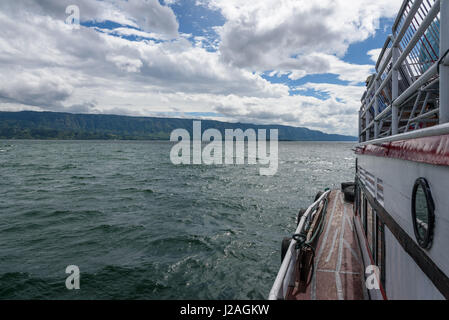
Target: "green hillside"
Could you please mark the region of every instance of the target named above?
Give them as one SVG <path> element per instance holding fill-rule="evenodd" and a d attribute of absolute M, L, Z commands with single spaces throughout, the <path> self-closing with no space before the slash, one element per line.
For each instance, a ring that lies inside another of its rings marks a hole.
<path fill-rule="evenodd" d="M 74 140 L 91 140 L 95 139 L 106 140 L 114 139 L 123 140 L 168 140 L 172 131 L 176 129 L 186 129 L 192 134 L 193 119 L 156 118 L 148 117 L 133 117 L 110 115 L 78 114 L 47 112 L 37 112 L 26 111 L 22 112 L 0 112 L 0 139 L 51 139 Z M 313 131 L 305 128 L 271 125 L 256 125 L 236 123 L 228 123 L 202 120 L 202 129 L 206 130 L 211 128 L 220 130 L 224 134 L 225 129 L 240 129 L 245 130 L 250 128 L 257 129 L 279 129 L 279 140 L 284 141 L 356 141 L 355 137 L 325 134 L 319 131 Z"/>

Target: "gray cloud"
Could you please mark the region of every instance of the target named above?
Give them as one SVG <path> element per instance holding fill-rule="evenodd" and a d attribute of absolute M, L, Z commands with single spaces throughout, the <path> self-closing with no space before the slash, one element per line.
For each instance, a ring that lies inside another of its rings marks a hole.
<path fill-rule="evenodd" d="M 73 88 L 65 83 L 63 79 L 42 71 L 43 72 L 34 72 L 30 73 L 26 72 L 12 76 L 14 77 L 6 78 L 0 81 L 0 99 L 7 102 L 40 107 L 43 106 L 50 107 L 59 106 L 72 94 Z"/>
<path fill-rule="evenodd" d="M 345 43 L 344 36 L 339 32 L 333 31 L 327 28 L 320 19 L 315 18 L 317 9 L 314 7 L 306 12 L 294 12 L 285 20 L 278 24 L 261 29 L 257 26 L 260 22 L 261 17 L 257 15 L 244 16 L 227 23 L 220 31 L 222 39 L 220 50 L 224 60 L 240 67 L 247 67 L 257 70 L 269 70 L 277 67 L 278 64 L 283 62 L 285 58 L 295 54 L 319 51 L 329 52 L 329 48 L 335 42 L 340 46 Z M 320 10 L 320 14 L 326 17 L 331 15 L 331 9 Z M 325 66 L 317 66 L 322 69 Z"/>
<path fill-rule="evenodd" d="M 161 5 L 158 0 L 147 0 L 143 1 L 139 0 L 127 0 L 119 3 L 119 7 L 132 16 L 143 31 L 153 32 L 158 31 L 171 36 L 176 37 L 178 34 L 179 25 L 177 21 L 176 17 L 171 8 Z"/>
<path fill-rule="evenodd" d="M 114 113 L 128 115 L 149 115 L 178 112 L 186 114 L 193 113 L 222 114 L 225 120 L 261 123 L 280 123 L 292 125 L 313 125 L 313 128 L 328 131 L 330 127 L 340 133 L 353 133 L 356 112 L 362 87 L 321 84 L 309 84 L 297 89 L 299 94 L 290 97 L 288 86 L 269 82 L 261 76 L 262 72 L 274 70 L 280 74 L 288 74 L 290 78 L 299 78 L 307 74 L 333 72 L 343 81 L 359 81 L 372 67 L 345 63 L 337 54 L 346 50 L 347 44 L 364 38 L 370 31 L 369 26 L 358 29 L 351 22 L 363 17 L 372 22 L 374 18 L 364 16 L 362 11 L 351 12 L 340 22 L 338 4 L 342 0 L 334 0 L 337 6 L 295 8 L 303 0 L 283 1 L 268 0 L 259 2 L 230 0 L 213 0 L 216 6 L 220 5 L 227 22 L 219 31 L 221 41 L 217 52 L 208 51 L 200 42 L 192 43 L 178 33 L 178 23 L 172 10 L 155 0 L 109 1 L 38 0 L 0 1 L 0 110 L 35 109 L 81 113 Z M 122 33 L 139 31 L 159 35 L 164 41 L 143 40 L 139 42 L 126 40 L 93 28 L 82 27 L 78 30 L 73 30 L 65 24 L 65 7 L 69 4 L 76 4 L 80 6 L 82 20 L 113 21 L 141 29 L 123 28 Z M 329 97 L 321 100 L 313 97 L 301 96 L 301 90 L 313 90 Z M 336 21 L 335 26 L 330 28 L 326 19 Z M 385 5 L 385 0 L 379 0 L 376 6 Z M 358 3 L 353 5 L 359 9 L 364 6 Z"/>
<path fill-rule="evenodd" d="M 75 5 L 80 8 L 80 21 L 95 21 L 100 22 L 108 20 L 122 24 L 126 24 L 133 25 L 140 28 L 145 31 L 159 33 L 173 37 L 177 37 L 179 25 L 175 15 L 170 7 L 161 5 L 158 0 L 104 0 L 100 1 L 88 0 L 23 0 L 19 1 L 2 1 L 0 7 L 1 11 L 18 13 L 23 12 L 32 13 L 36 15 L 46 15 L 65 22 L 67 17 L 66 8 L 71 5 Z"/>

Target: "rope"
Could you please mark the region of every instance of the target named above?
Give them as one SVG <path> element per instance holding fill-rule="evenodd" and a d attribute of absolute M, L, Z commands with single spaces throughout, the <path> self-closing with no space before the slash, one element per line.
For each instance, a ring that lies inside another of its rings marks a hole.
<path fill-rule="evenodd" d="M 327 212 L 328 201 L 327 197 L 324 201 L 323 209 L 323 213 L 318 227 L 316 232 L 312 235 L 311 239 L 306 243 L 309 244 L 310 244 L 314 242 L 317 237 L 321 236 L 322 233 L 324 229 L 324 223 Z"/>
<path fill-rule="evenodd" d="M 306 226 L 303 231 L 299 234 L 295 234 L 292 238 L 297 242 L 296 246 L 296 250 L 299 251 L 305 248 L 311 249 L 312 253 L 311 266 L 312 264 L 311 275 L 309 282 L 305 285 L 308 287 L 313 279 L 313 275 L 315 270 L 315 262 L 316 248 L 312 244 L 322 233 L 324 229 L 324 222 L 327 214 L 328 198 L 324 199 L 323 212 L 317 229 L 308 242 L 307 239 L 307 235 L 311 225 L 310 224 L 311 214 L 307 218 L 308 220 Z M 298 264 L 300 263 L 298 258 Z"/>
<path fill-rule="evenodd" d="M 306 244 L 305 247 L 307 247 L 311 249 L 312 253 L 311 266 L 312 266 L 311 271 L 311 275 L 310 280 L 307 282 L 306 287 L 307 287 L 311 284 L 313 277 L 315 269 L 315 256 L 316 252 L 314 247 L 312 245 L 308 244 Z"/>

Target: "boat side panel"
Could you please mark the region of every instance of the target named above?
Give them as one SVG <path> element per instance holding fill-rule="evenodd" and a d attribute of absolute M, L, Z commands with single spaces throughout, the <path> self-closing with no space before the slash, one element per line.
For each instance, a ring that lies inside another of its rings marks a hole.
<path fill-rule="evenodd" d="M 368 250 L 368 246 L 366 238 L 363 234 L 364 234 L 362 225 L 359 217 L 354 217 L 355 232 L 357 236 L 362 257 L 364 266 L 364 271 L 369 265 L 374 265 L 372 258 Z M 372 289 L 368 290 L 365 284 L 364 287 L 370 300 L 384 300 L 388 298 L 383 296 L 381 290 Z M 379 284 L 380 282 L 378 278 Z M 365 276 L 366 278 L 366 273 Z"/>
<path fill-rule="evenodd" d="M 447 248 L 449 241 L 449 199 L 448 195 L 449 185 L 449 167 L 443 166 L 439 166 L 395 159 L 378 157 L 363 155 L 358 155 L 358 166 L 367 171 L 377 179 L 381 179 L 383 186 L 384 208 L 407 234 L 416 242 L 411 213 L 411 202 L 413 187 L 416 179 L 423 177 L 428 180 L 436 206 L 435 215 L 435 229 L 434 240 L 432 248 L 424 251 L 435 264 L 447 275 L 449 275 L 449 252 Z M 394 277 L 412 279 L 416 276 L 415 268 L 419 268 L 403 249 L 400 253 L 406 256 L 411 262 L 409 267 L 407 264 L 401 266 L 401 274 L 397 274 L 397 270 L 398 266 L 390 266 L 391 272 L 390 276 Z M 395 248 L 394 245 L 400 246 L 396 239 L 391 239 L 387 243 L 387 255 L 390 248 Z M 402 257 L 394 260 L 402 261 L 406 259 Z M 390 299 L 390 293 L 387 285 L 387 294 Z M 427 278 L 424 273 L 420 276 Z"/>
<path fill-rule="evenodd" d="M 387 227 L 385 228 L 386 252 L 386 290 L 389 300 L 444 300 L 444 297 L 405 251 Z"/>

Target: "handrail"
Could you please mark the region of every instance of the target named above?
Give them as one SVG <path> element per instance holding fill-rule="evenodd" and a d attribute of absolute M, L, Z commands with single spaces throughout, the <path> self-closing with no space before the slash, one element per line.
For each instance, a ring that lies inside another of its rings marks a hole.
<path fill-rule="evenodd" d="M 388 48 L 389 44 L 392 43 L 393 39 L 394 39 L 392 35 L 389 35 L 386 40 L 381 52 L 379 56 L 379 58 L 376 64 L 376 69 L 377 71 L 380 64 L 380 63 L 383 59 L 383 57 L 385 53 Z"/>
<path fill-rule="evenodd" d="M 280 300 L 285 299 L 286 293 L 286 289 L 284 283 L 290 279 L 286 278 L 289 276 L 289 271 L 292 271 L 291 264 L 292 266 L 292 260 L 295 260 L 294 253 L 297 242 L 296 240 L 292 239 L 289 248 L 283 261 L 279 272 L 274 283 L 273 287 L 270 292 L 269 296 L 269 300 Z M 331 191 L 326 191 L 319 199 L 308 208 L 306 212 L 302 217 L 296 231 L 296 235 L 302 233 L 306 225 L 306 221 L 310 214 L 314 212 L 325 199 L 327 199 Z"/>
<path fill-rule="evenodd" d="M 395 105 L 401 108 L 401 104 L 405 101 L 417 91 L 423 85 L 428 81 L 435 75 L 437 74 L 437 65 L 435 64 L 424 73 L 414 84 L 405 91 L 394 101 L 393 105 Z M 392 111 L 392 105 L 390 105 L 382 111 L 375 119 L 375 121 L 379 121 L 385 117 L 388 113 Z"/>
<path fill-rule="evenodd" d="M 440 83 L 440 92 L 434 91 L 423 101 L 421 95 L 416 94 L 426 87 L 433 91 L 443 73 L 439 73 L 439 68 L 446 70 L 444 74 L 449 79 L 448 65 L 449 57 L 444 56 L 436 41 L 441 41 L 445 31 L 443 26 L 449 18 L 449 9 L 442 10 L 449 7 L 448 0 L 404 0 L 398 15 L 393 26 L 393 33 L 386 40 L 376 65 L 376 73 L 368 84 L 362 98 L 362 104 L 359 114 L 360 127 L 359 132 L 360 142 L 375 139 L 385 135 L 395 135 L 407 130 L 420 130 L 417 125 L 412 124 L 422 122 L 425 107 L 428 115 L 436 115 L 441 124 L 444 112 L 434 111 L 442 107 L 439 102 L 439 95 L 444 84 Z M 422 107 L 421 114 L 416 107 L 419 102 Z M 427 120 L 428 125 L 433 125 L 435 121 L 429 122 Z M 445 115 L 449 119 L 449 110 Z M 404 128 L 404 122 L 409 123 Z M 448 110 L 449 106 L 443 106 Z"/>
<path fill-rule="evenodd" d="M 367 92 L 366 90 L 362 98 L 362 102 L 367 96 L 368 98 L 371 94 L 372 90 L 376 87 L 372 85 L 376 82 L 373 81 L 378 81 L 388 65 L 391 59 L 392 55 L 392 50 L 390 50 L 382 66 L 375 76 L 374 78 L 367 87 Z M 389 35 L 388 38 L 385 43 L 376 65 L 376 70 L 378 70 L 378 67 L 384 58 L 385 51 L 388 49 L 388 46 L 394 39 L 392 35 Z"/>
<path fill-rule="evenodd" d="M 415 1 L 407 16 L 401 29 L 396 36 L 393 45 L 393 47 L 397 47 L 404 36 L 411 23 L 415 17 L 415 16 L 423 2 L 423 0 L 415 0 Z"/>
<path fill-rule="evenodd" d="M 430 68 L 416 81 L 406 90 L 393 102 L 393 105 L 400 107 L 403 102 L 411 95 L 415 92 L 435 75 L 436 75 L 438 70 L 438 66 L 439 65 L 435 64 Z"/>
<path fill-rule="evenodd" d="M 393 70 L 398 70 L 413 49 L 424 34 L 435 18 L 438 14 L 440 7 L 440 0 L 436 0 L 434 4 L 424 20 L 409 42 L 407 46 L 401 54 L 391 70 L 389 72 L 387 76 L 383 81 L 379 88 L 375 93 L 375 95 L 379 95 L 391 79 L 393 75 Z M 404 24 L 399 33 L 405 33 L 405 31 L 410 25 Z M 374 103 L 374 100 L 369 104 L 362 116 L 364 116 Z M 420 8 L 415 8 L 416 3 L 422 4 L 422 0 L 417 0 L 412 9 L 417 11 Z M 396 38 L 394 42 L 394 46 L 398 44 L 403 38 Z M 411 18 L 407 17 L 406 21 L 410 23 L 414 19 L 414 14 Z M 368 92 L 372 92 L 371 88 L 369 88 Z M 380 76 L 381 72 L 377 74 Z"/>
<path fill-rule="evenodd" d="M 364 142 L 357 144 L 356 147 L 363 147 L 369 145 L 380 145 L 384 143 L 407 140 L 412 139 L 416 139 L 434 136 L 447 135 L 449 134 L 449 123 L 444 124 L 415 131 L 411 131 L 406 133 L 400 134 L 393 136 L 382 138 Z"/>
<path fill-rule="evenodd" d="M 413 4 L 412 8 L 411 8 L 401 29 L 396 36 L 389 35 L 385 43 L 378 60 L 376 66 L 376 70 L 378 70 L 380 64 L 384 58 L 385 51 L 388 49 L 388 45 L 392 42 L 392 48 L 397 47 L 404 36 L 419 9 L 422 4 L 423 0 L 416 0 Z M 391 49 L 382 66 L 381 71 L 378 71 L 377 75 L 376 75 L 375 79 L 378 80 L 385 70 L 390 61 L 392 57 L 392 51 Z M 400 11 L 403 13 L 399 15 L 398 19 L 402 18 L 405 7 L 404 7 L 408 2 L 406 0 L 403 4 L 404 9 Z M 372 83 L 368 87 L 369 94 L 371 91 Z M 395 27 L 393 27 L 393 31 L 396 32 Z M 397 28 L 396 22 L 395 23 Z"/>
<path fill-rule="evenodd" d="M 393 32 L 395 32 L 399 23 L 400 23 L 401 19 L 402 18 L 405 11 L 406 7 L 410 1 L 411 0 L 405 0 L 401 6 L 399 13 L 394 23 L 392 28 Z"/>
<path fill-rule="evenodd" d="M 436 0 L 432 7 L 419 27 L 398 59 L 397 63 L 393 67 L 393 69 L 399 69 L 401 65 L 418 42 L 427 30 L 437 16 L 440 10 L 440 0 Z"/>

